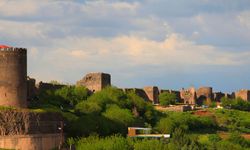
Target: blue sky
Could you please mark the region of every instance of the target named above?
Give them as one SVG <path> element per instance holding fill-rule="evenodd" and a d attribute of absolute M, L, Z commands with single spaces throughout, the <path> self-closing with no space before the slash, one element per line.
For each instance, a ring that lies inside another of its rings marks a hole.
<path fill-rule="evenodd" d="M 83 0 L 79 1 L 55 0 L 0 0 L 0 43 L 18 47 L 26 47 L 28 51 L 28 75 L 37 79 L 45 81 L 56 80 L 66 83 L 74 83 L 89 72 L 106 72 L 112 74 L 112 83 L 119 87 L 142 87 L 150 85 L 155 85 L 165 89 L 180 89 L 184 87 L 194 86 L 197 88 L 201 86 L 213 86 L 215 91 L 222 91 L 229 92 L 244 88 L 250 90 L 250 0 L 174 0 Z"/>

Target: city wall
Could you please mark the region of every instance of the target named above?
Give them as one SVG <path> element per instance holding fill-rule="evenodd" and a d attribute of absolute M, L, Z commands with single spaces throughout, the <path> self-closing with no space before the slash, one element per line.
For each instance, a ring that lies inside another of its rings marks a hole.
<path fill-rule="evenodd" d="M 44 134 L 26 135 L 18 135 L 4 136 L 0 136 L 0 147 L 3 148 L 8 149 L 27 150 L 50 150 L 54 148 L 58 148 L 59 145 L 64 142 L 64 137 L 62 134 L 58 133 L 54 134 Z"/>

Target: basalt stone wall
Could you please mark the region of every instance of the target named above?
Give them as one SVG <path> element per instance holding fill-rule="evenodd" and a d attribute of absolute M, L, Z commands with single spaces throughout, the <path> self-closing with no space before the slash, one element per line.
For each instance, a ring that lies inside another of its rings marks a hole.
<path fill-rule="evenodd" d="M 144 87 L 144 90 L 149 100 L 153 102 L 154 104 L 158 104 L 159 102 L 159 91 L 158 87 L 154 86 L 147 86 L 149 87 Z"/>
<path fill-rule="evenodd" d="M 212 100 L 213 100 L 213 92 L 212 87 L 201 87 L 196 91 L 197 99 L 197 103 L 202 104 L 203 101 Z"/>
<path fill-rule="evenodd" d="M 182 112 L 191 111 L 192 109 L 193 108 L 189 105 L 179 105 L 175 106 L 167 107 L 158 106 L 154 107 L 158 110 L 163 111 L 169 111 Z"/>
<path fill-rule="evenodd" d="M 49 83 L 39 82 L 39 83 L 36 88 L 37 88 L 38 92 L 38 93 L 42 91 L 51 90 L 56 90 L 61 88 L 67 85 L 59 84 L 55 84 Z"/>
<path fill-rule="evenodd" d="M 215 101 L 218 102 L 220 102 L 223 97 L 225 97 L 225 93 L 220 92 L 216 92 L 212 95 L 215 95 L 213 96 Z"/>
<path fill-rule="evenodd" d="M 84 86 L 92 92 L 94 92 L 99 91 L 106 87 L 111 85 L 111 78 L 110 74 L 102 73 L 90 73 L 85 76 L 84 76 L 82 80 L 78 81 L 76 84 L 80 86 Z"/>
<path fill-rule="evenodd" d="M 17 135 L 38 134 L 57 133 L 61 133 L 63 129 L 63 118 L 59 113 L 49 112 L 31 112 L 28 110 L 22 110 L 8 109 L 4 109 L 0 111 L 0 135 L 2 136 L 13 135 Z"/>
<path fill-rule="evenodd" d="M 244 89 L 240 90 L 236 92 L 235 93 L 235 97 L 238 98 L 238 97 L 246 101 L 250 101 L 250 90 L 249 90 Z"/>
<path fill-rule="evenodd" d="M 143 89 L 135 88 L 125 88 L 122 90 L 126 93 L 133 92 L 135 92 L 135 94 L 142 98 L 146 101 L 149 101 L 149 98 L 145 91 Z"/>
<path fill-rule="evenodd" d="M 31 100 L 35 98 L 37 94 L 36 81 L 35 79 L 28 77 L 27 78 L 27 100 Z"/>
<path fill-rule="evenodd" d="M 234 92 L 230 93 L 232 94 L 228 93 L 225 93 L 225 97 L 231 99 L 237 98 L 236 97 Z"/>
<path fill-rule="evenodd" d="M 44 134 L 26 135 L 18 135 L 4 136 L 0 136 L 0 148 L 8 149 L 27 150 L 50 150 L 56 148 L 58 148 L 64 141 L 64 135 L 59 133 L 55 133 L 57 134 Z"/>
<path fill-rule="evenodd" d="M 196 104 L 196 98 L 197 100 L 195 88 L 192 87 L 188 89 L 184 89 L 184 88 L 180 90 L 180 96 L 184 104 L 192 104 L 192 105 Z"/>
<path fill-rule="evenodd" d="M 0 105 L 3 106 L 26 107 L 27 107 L 27 76 L 27 50 L 23 48 L 3 48 L 1 49 L 0 50 Z"/>

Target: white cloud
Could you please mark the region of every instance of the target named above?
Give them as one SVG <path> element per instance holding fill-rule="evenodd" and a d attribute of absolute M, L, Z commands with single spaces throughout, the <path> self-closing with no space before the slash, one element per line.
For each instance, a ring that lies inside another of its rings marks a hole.
<path fill-rule="evenodd" d="M 139 6 L 139 3 L 137 2 L 130 3 L 126 2 L 116 2 L 98 1 L 87 1 L 81 8 L 83 12 L 90 16 L 95 17 L 93 18 L 98 17 L 96 18 L 112 15 L 123 15 L 132 14 L 136 14 L 136 11 Z"/>
<path fill-rule="evenodd" d="M 186 39 L 182 36 L 178 34 L 172 34 L 163 41 L 156 41 L 140 37 L 132 36 L 120 36 L 108 39 L 92 38 L 87 37 L 77 38 L 71 38 L 61 39 L 54 41 L 57 46 L 62 48 L 61 53 L 65 52 L 63 57 L 81 58 L 85 58 L 86 61 L 97 60 L 105 62 L 113 62 L 115 57 L 120 58 L 120 60 L 118 61 L 127 62 L 127 64 L 140 65 L 173 65 L 177 64 L 186 65 L 238 65 L 246 63 L 250 54 L 250 52 L 240 52 L 236 53 L 232 52 L 221 51 L 217 48 L 210 45 L 199 45 L 192 41 Z M 72 43 L 69 46 L 68 43 Z"/>
<path fill-rule="evenodd" d="M 250 29 L 250 11 L 245 11 L 241 13 L 240 13 L 238 17 L 240 23 L 244 26 Z"/>
<path fill-rule="evenodd" d="M 10 21 L 0 20 L 1 27 L 0 28 L 0 35 L 4 37 L 10 37 L 19 39 L 26 38 L 44 38 L 46 37 L 46 33 L 49 29 L 48 26 L 42 23 L 38 22 L 28 23 L 30 22 L 24 22 Z"/>
<path fill-rule="evenodd" d="M 37 4 L 40 1 L 28 0 L 21 0 L 23 1 L 17 0 L 1 0 L 0 3 L 0 13 L 1 15 L 10 16 L 17 16 L 30 15 L 30 16 L 34 14 L 38 9 L 39 8 Z"/>

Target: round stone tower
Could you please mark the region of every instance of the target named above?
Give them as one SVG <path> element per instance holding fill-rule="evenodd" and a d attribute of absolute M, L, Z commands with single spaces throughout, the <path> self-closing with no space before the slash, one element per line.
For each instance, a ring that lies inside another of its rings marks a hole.
<path fill-rule="evenodd" d="M 0 106 L 9 106 L 20 107 L 25 108 L 27 105 L 27 50 L 23 48 L 14 48 L 6 46 L 1 46 L 0 44 Z"/>

